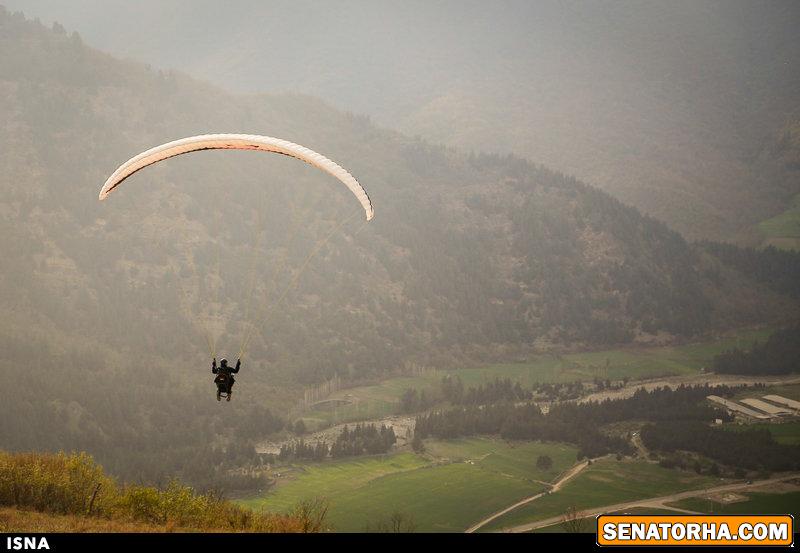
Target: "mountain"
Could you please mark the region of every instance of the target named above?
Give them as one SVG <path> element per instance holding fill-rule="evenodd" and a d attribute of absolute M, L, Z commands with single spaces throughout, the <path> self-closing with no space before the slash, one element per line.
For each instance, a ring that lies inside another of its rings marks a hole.
<path fill-rule="evenodd" d="M 374 378 L 409 365 L 450 366 L 521 358 L 531 351 L 682 339 L 740 326 L 794 317 L 798 301 L 768 288 L 769 284 L 736 270 L 659 222 L 580 181 L 511 155 L 467 154 L 374 126 L 366 117 L 343 113 L 316 99 L 298 95 L 234 95 L 184 75 L 119 60 L 86 46 L 79 35 L 0 10 L 0 223 L 3 269 L 0 273 L 0 365 L 17 390 L 0 404 L 0 440 L 7 449 L 79 449 L 89 451 L 116 475 L 153 480 L 179 473 L 189 482 L 235 487 L 248 482 L 227 470 L 254 456 L 253 441 L 283 428 L 281 416 L 302 393 L 302 386 L 338 375 L 346 380 Z M 291 158 L 248 152 L 205 152 L 171 160 L 133 176 L 105 202 L 97 202 L 99 187 L 118 164 L 152 145 L 192 134 L 233 131 L 269 134 L 298 142 L 324 153 L 354 172 L 371 194 L 377 216 L 367 226 L 350 217 L 360 209 L 348 193 L 328 176 Z M 222 417 L 213 396 L 208 359 L 212 354 L 233 356 L 251 328 L 255 329 L 235 399 Z M 218 336 L 217 351 L 207 351 L 203 336 L 207 324 Z"/>
<path fill-rule="evenodd" d="M 789 250 L 800 251 L 800 193 L 796 193 L 785 210 L 771 217 L 760 222 L 757 226 L 758 232 L 763 244 Z M 786 174 L 793 175 L 793 179 L 800 180 L 800 111 L 797 111 L 788 118 L 786 123 L 778 135 L 777 140 L 772 142 L 765 154 L 778 162 Z"/>
<path fill-rule="evenodd" d="M 466 150 L 516 154 L 576 176 L 663 221 L 686 236 L 756 245 L 765 239 L 757 223 L 784 212 L 800 189 L 798 171 L 787 169 L 776 151 L 800 99 L 800 5 L 790 1 L 715 0 L 576 2 L 475 1 L 382 3 L 354 0 L 328 4 L 310 1 L 217 3 L 206 0 L 163 3 L 149 0 L 132 5 L 122 0 L 82 0 L 66 3 L 49 0 L 5 0 L 8 6 L 74 27 L 103 49 L 165 68 L 178 67 L 230 89 L 249 92 L 290 90 L 319 96 L 342 108 L 370 115 L 381 124 Z"/>

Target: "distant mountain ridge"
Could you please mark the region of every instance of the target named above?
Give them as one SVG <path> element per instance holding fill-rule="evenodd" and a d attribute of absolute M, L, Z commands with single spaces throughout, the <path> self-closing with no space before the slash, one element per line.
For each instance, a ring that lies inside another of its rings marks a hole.
<path fill-rule="evenodd" d="M 581 182 L 512 157 L 462 154 L 377 128 L 361 117 L 339 113 L 314 99 L 297 96 L 235 97 L 179 74 L 158 72 L 90 50 L 78 37 L 5 13 L 2 17 L 2 69 L 3 224 L 10 238 L 5 256 L 15 264 L 3 282 L 3 297 L 69 332 L 79 329 L 118 348 L 132 346 L 155 352 L 167 336 L 173 348 L 197 348 L 201 341 L 186 334 L 213 292 L 231 317 L 221 342 L 234 347 L 241 329 L 249 267 L 258 263 L 255 302 L 267 296 L 269 270 L 288 257 L 278 282 L 287 282 L 310 248 L 353 207 L 347 195 L 332 192 L 326 177 L 298 164 L 251 154 L 193 154 L 138 174 L 116 196 L 101 204 L 95 200 L 97 187 L 120 161 L 158 142 L 212 130 L 257 130 L 308 144 L 353 170 L 369 190 L 376 207 L 376 220 L 357 234 L 353 224 L 333 239 L 311 265 L 288 304 L 266 323 L 254 344 L 254 353 L 318 377 L 348 367 L 357 372 L 389 369 L 407 362 L 444 363 L 562 345 L 621 343 L 663 334 L 687 336 L 773 317 L 780 300 L 686 243 L 673 231 Z M 216 281 L 215 243 L 220 243 L 224 279 Z M 260 228 L 268 238 L 264 248 L 253 257 Z M 289 345 L 302 337 L 315 345 L 300 351 Z"/>
<path fill-rule="evenodd" d="M 229 89 L 249 92 L 293 90 L 318 96 L 343 108 L 373 116 L 380 124 L 462 149 L 515 154 L 575 176 L 664 221 L 690 239 L 708 239 L 758 245 L 764 238 L 755 225 L 784 211 L 800 189 L 800 174 L 785 165 L 778 150 L 784 130 L 800 103 L 800 5 L 792 1 L 706 0 L 619 2 L 508 1 L 487 3 L 478 1 L 381 3 L 353 0 L 328 4 L 310 1 L 217 3 L 209 0 L 128 3 L 123 0 L 84 0 L 66 3 L 49 0 L 5 0 L 12 6 L 80 30 L 93 44 L 114 53 L 153 63 L 164 69 L 177 66 Z"/>

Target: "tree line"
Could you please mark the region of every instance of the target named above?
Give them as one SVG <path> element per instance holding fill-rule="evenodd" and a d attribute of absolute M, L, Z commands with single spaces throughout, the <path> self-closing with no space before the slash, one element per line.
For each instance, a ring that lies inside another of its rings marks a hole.
<path fill-rule="evenodd" d="M 736 348 L 724 352 L 714 357 L 713 364 L 715 372 L 729 374 L 747 374 L 751 375 L 770 374 L 786 374 L 800 372 L 800 322 L 790 326 L 776 331 L 763 343 L 756 342 L 749 351 Z"/>
<path fill-rule="evenodd" d="M 680 421 L 671 421 L 665 420 L 644 426 L 641 432 L 642 441 L 648 448 L 664 452 L 675 452 L 681 450 L 696 452 L 727 465 L 754 470 L 777 471 L 800 470 L 800 446 L 777 443 L 767 428 L 752 428 L 734 431 L 711 427 L 699 421 L 688 420 Z"/>
<path fill-rule="evenodd" d="M 796 298 L 800 297 L 800 252 L 778 249 L 771 245 L 760 249 L 740 247 L 730 244 L 711 242 L 701 242 L 700 246 L 704 248 L 725 263 L 777 292 L 792 296 Z"/>
<path fill-rule="evenodd" d="M 591 383 L 579 381 L 556 383 L 537 383 L 530 389 L 523 388 L 521 384 L 510 379 L 495 377 L 495 379 L 479 385 L 466 388 L 458 375 L 447 375 L 441 378 L 438 390 L 419 390 L 415 388 L 407 388 L 401 396 L 398 408 L 399 413 L 415 413 L 429 409 L 443 402 L 447 402 L 453 405 L 483 405 L 502 402 L 518 402 L 536 399 L 552 401 L 563 401 L 577 399 L 589 391 L 615 390 L 624 387 L 627 382 L 627 378 L 620 381 L 612 381 L 608 379 L 595 378 Z"/>
<path fill-rule="evenodd" d="M 613 452 L 628 454 L 632 451 L 628 440 L 602 432 L 600 427 L 606 424 L 628 420 L 646 420 L 650 421 L 681 420 L 708 421 L 718 418 L 729 420 L 731 416 L 703 401 L 708 394 L 730 394 L 730 389 L 724 386 L 712 388 L 707 385 L 690 387 L 682 385 L 675 389 L 659 388 L 650 391 L 638 389 L 632 397 L 620 400 L 606 400 L 598 402 L 555 404 L 546 415 L 537 405 L 504 403 L 479 406 L 463 406 L 419 415 L 416 420 L 415 437 L 448 439 L 485 434 L 498 434 L 507 439 L 558 441 L 574 443 L 579 447 L 578 458 L 595 457 Z"/>
<path fill-rule="evenodd" d="M 314 443 L 307 443 L 302 439 L 282 445 L 277 458 L 282 461 L 295 460 L 309 460 L 320 461 L 328 457 L 335 458 L 363 455 L 373 455 L 387 453 L 397 441 L 393 428 L 381 424 L 379 428 L 376 424 L 357 424 L 352 429 L 346 425 L 331 446 L 324 441 L 318 441 Z"/>
<path fill-rule="evenodd" d="M 532 393 L 528 390 L 524 390 L 519 382 L 513 382 L 508 378 L 501 379 L 497 377 L 493 380 L 475 387 L 469 387 L 466 391 L 459 376 L 446 375 L 441 381 L 440 388 L 443 399 L 455 405 L 481 405 L 506 401 L 514 402 L 532 399 Z"/>

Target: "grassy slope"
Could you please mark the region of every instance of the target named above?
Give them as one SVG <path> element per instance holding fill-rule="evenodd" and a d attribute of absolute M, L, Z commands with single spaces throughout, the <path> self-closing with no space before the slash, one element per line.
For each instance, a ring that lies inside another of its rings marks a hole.
<path fill-rule="evenodd" d="M 486 531 L 497 530 L 563 514 L 570 507 L 584 509 L 603 506 L 643 498 L 660 496 L 719 483 L 719 479 L 663 468 L 655 464 L 642 461 L 617 461 L 606 458 L 597 461 L 558 492 L 524 506 L 494 521 L 482 529 Z"/>
<path fill-rule="evenodd" d="M 280 485 L 264 497 L 239 502 L 253 508 L 284 509 L 302 499 L 315 496 L 326 496 L 330 502 L 329 521 L 337 531 L 361 531 L 368 523 L 397 509 L 410 514 L 415 518 L 418 531 L 462 531 L 472 523 L 525 497 L 536 494 L 545 487 L 540 481 L 549 482 L 574 463 L 576 452 L 573 447 L 562 444 L 538 443 L 510 443 L 484 438 L 427 443 L 427 455 L 401 454 L 348 461 L 309 464 L 298 468 L 298 472 L 290 481 Z M 553 459 L 553 467 L 545 472 L 535 468 L 536 457 L 545 454 Z"/>
<path fill-rule="evenodd" d="M 336 461 L 319 463 L 299 464 L 286 471 L 281 471 L 281 478 L 275 489 L 265 497 L 244 500 L 239 503 L 255 509 L 267 509 L 271 511 L 285 511 L 302 499 L 317 497 L 335 498 L 356 488 L 366 485 L 379 478 L 389 475 L 397 474 L 429 466 L 429 461 L 419 456 L 408 453 L 394 455 L 367 457 L 344 461 Z"/>
<path fill-rule="evenodd" d="M 793 198 L 793 200 L 787 210 L 769 219 L 765 220 L 758 224 L 757 228 L 764 237 L 764 243 L 769 244 L 782 249 L 787 249 L 800 250 L 800 193 Z"/>
<path fill-rule="evenodd" d="M 323 527 L 317 509 L 307 508 L 303 514 L 294 509 L 291 514 L 254 513 L 221 498 L 218 493 L 201 494 L 175 480 L 161 488 L 119 483 L 105 473 L 103 468 L 85 453 L 10 453 L 0 452 L 0 531 L 69 531 L 173 531 L 177 530 L 204 531 L 286 532 L 317 531 Z"/>
<path fill-rule="evenodd" d="M 764 340 L 770 333 L 771 329 L 741 331 L 734 336 L 710 341 L 678 346 L 618 349 L 560 355 L 538 355 L 522 363 L 507 363 L 445 371 L 435 371 L 420 376 L 391 378 L 378 384 L 342 390 L 330 396 L 352 402 L 348 404 L 313 408 L 301 414 L 309 427 L 322 427 L 337 423 L 388 416 L 394 413 L 401 394 L 406 388 L 434 389 L 445 374 L 458 375 L 466 387 L 476 386 L 495 378 L 509 378 L 527 387 L 540 382 L 567 382 L 597 378 L 617 380 L 624 378 L 639 379 L 697 373 L 701 367 L 708 366 L 717 353 L 735 347 L 746 347 L 756 340 Z"/>
<path fill-rule="evenodd" d="M 484 470 L 528 480 L 552 481 L 575 462 L 576 448 L 566 444 L 512 443 L 482 438 L 478 439 L 464 439 L 426 442 L 427 453 L 435 458 L 457 462 L 470 460 Z M 533 463 L 539 455 L 549 455 L 553 461 L 552 468 L 545 470 L 536 469 Z"/>
<path fill-rule="evenodd" d="M 74 532 L 83 533 L 98 532 L 102 533 L 111 532 L 117 533 L 122 532 L 146 533 L 151 532 L 184 532 L 201 531 L 193 528 L 179 527 L 172 525 L 158 525 L 73 515 L 61 515 L 9 508 L 0 508 L 0 533 L 17 533 L 21 532 L 34 533 L 49 533 Z"/>

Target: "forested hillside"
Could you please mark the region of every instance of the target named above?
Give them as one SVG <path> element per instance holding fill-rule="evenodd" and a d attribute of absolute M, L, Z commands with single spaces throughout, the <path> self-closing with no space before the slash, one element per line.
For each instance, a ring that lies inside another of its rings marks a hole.
<path fill-rule="evenodd" d="M 413 364 L 445 366 L 519 357 L 533 350 L 685 338 L 721 329 L 785 318 L 796 313 L 797 304 L 686 242 L 678 233 L 577 180 L 509 155 L 465 154 L 375 127 L 367 118 L 339 112 L 313 98 L 291 95 L 235 96 L 185 76 L 119 60 L 87 47 L 78 35 L 0 10 L 0 225 L 3 268 L 0 272 L 0 366 L 14 390 L 0 404 L 0 444 L 7 449 L 81 448 L 91 452 L 116 475 L 153 480 L 181 472 L 188 481 L 210 484 L 228 476 L 226 469 L 253 456 L 252 442 L 282 427 L 280 416 L 304 386 L 338 374 L 343 380 L 375 376 Z M 377 216 L 368 226 L 348 217 L 359 209 L 351 197 L 327 176 L 294 160 L 251 152 L 205 152 L 173 160 L 135 175 L 105 203 L 96 201 L 100 185 L 119 163 L 156 143 L 203 132 L 249 132 L 283 137 L 319 150 L 353 171 L 371 194 Z M 235 400 L 222 418 L 213 396 L 208 351 L 202 335 L 207 327 L 218 337 L 217 355 L 234 356 L 249 328 L 255 328 Z"/>
<path fill-rule="evenodd" d="M 759 223 L 758 229 L 762 243 L 782 249 L 800 251 L 800 192 L 796 192 L 796 188 L 791 188 L 795 193 L 794 197 L 784 204 L 784 208 L 781 212 Z M 768 145 L 766 155 L 777 161 L 785 174 L 790 175 L 794 182 L 800 182 L 800 108 L 787 118 L 786 123 L 778 134 L 778 139 Z"/>
<path fill-rule="evenodd" d="M 550 0 L 487 2 L 468 0 L 435 3 L 414 0 L 398 4 L 348 0 L 333 4 L 298 0 L 271 2 L 239 0 L 233 5 L 205 0 L 127 2 L 123 0 L 7 0 L 8 5 L 86 32 L 93 45 L 166 68 L 181 67 L 223 86 L 242 91 L 302 91 L 376 118 L 380 123 L 426 139 L 476 151 L 510 152 L 578 177 L 660 219 L 688 237 L 758 244 L 762 237 L 755 225 L 784 211 L 793 195 L 800 193 L 800 174 L 784 163 L 785 131 L 796 119 L 800 89 L 800 9 L 795 1 L 709 0 L 563 2 Z"/>

